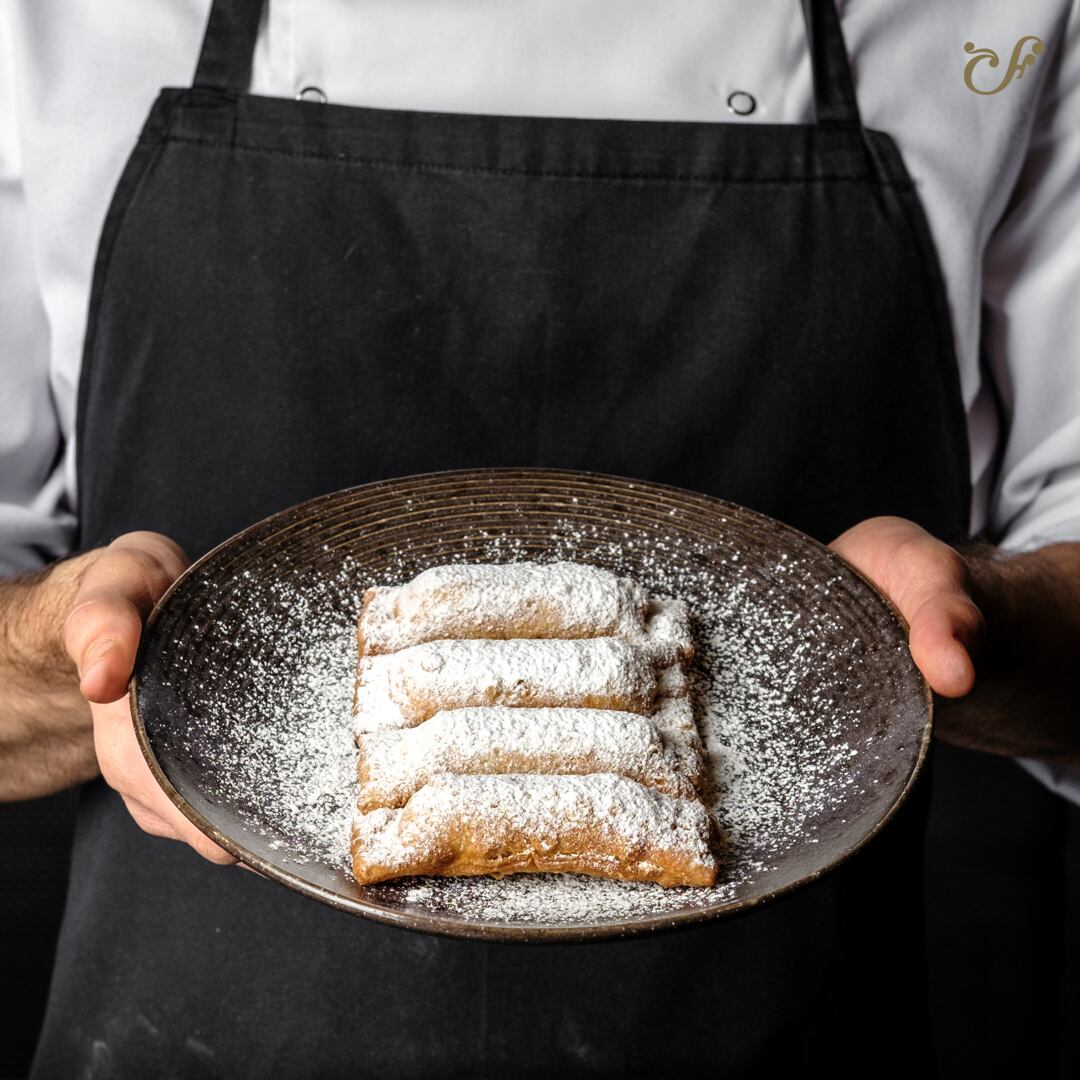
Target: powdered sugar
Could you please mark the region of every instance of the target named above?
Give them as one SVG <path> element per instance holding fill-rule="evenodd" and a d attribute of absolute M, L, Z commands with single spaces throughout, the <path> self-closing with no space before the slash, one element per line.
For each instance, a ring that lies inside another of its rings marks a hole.
<path fill-rule="evenodd" d="M 640 713 L 650 712 L 656 695 L 656 676 L 650 656 L 645 651 L 616 637 L 563 640 L 444 640 L 427 642 L 394 653 L 362 657 L 359 663 L 354 729 L 358 732 L 413 726 L 440 710 L 484 705 L 533 706 L 567 706 L 613 708 Z"/>
<path fill-rule="evenodd" d="M 806 871 L 790 865 L 789 852 L 835 841 L 821 825 L 872 785 L 894 785 L 887 729 L 864 719 L 839 691 L 885 667 L 908 670 L 906 651 L 874 658 L 856 632 L 842 642 L 831 631 L 848 622 L 842 578 L 808 581 L 805 559 L 785 556 L 751 567 L 737 554 L 701 548 L 676 528 L 669 537 L 638 533 L 631 525 L 615 542 L 606 530 L 556 521 L 545 558 L 591 560 L 641 580 L 653 594 L 687 598 L 694 608 L 697 651 L 689 683 L 706 752 L 706 798 L 722 835 L 720 882 L 713 888 L 676 889 L 568 875 L 523 875 L 504 878 L 404 879 L 366 888 L 363 896 L 398 909 L 407 905 L 469 921 L 569 926 L 627 919 L 735 900 L 788 884 Z M 152 737 L 178 759 L 196 760 L 209 781 L 182 792 L 207 816 L 235 807 L 227 826 L 243 845 L 269 847 L 277 865 L 348 897 L 354 893 L 347 871 L 349 812 L 356 789 L 356 759 L 349 718 L 355 660 L 355 618 L 365 588 L 409 580 L 421 567 L 406 546 L 389 559 L 377 580 L 342 554 L 335 572 L 316 574 L 282 560 L 272 580 L 238 577 L 205 587 L 217 644 L 207 663 L 200 626 L 186 626 L 172 638 L 164 688 L 176 698 L 168 721 Z M 478 563 L 539 557 L 516 537 L 479 532 L 453 556 Z M 231 660 L 233 645 L 243 646 L 243 659 Z M 875 716 L 887 712 L 878 693 Z"/>
<path fill-rule="evenodd" d="M 701 776 L 701 756 L 676 749 L 688 739 L 673 733 L 666 739 L 653 719 L 632 713 L 598 709 L 489 707 L 456 709 L 439 713 L 415 728 L 371 733 L 359 737 L 361 809 L 367 810 L 380 806 L 400 807 L 417 790 L 439 773 L 619 773 L 681 797 L 693 797 Z"/>
<path fill-rule="evenodd" d="M 389 652 L 435 639 L 528 637 L 574 638 L 592 636 L 623 637 L 630 640 L 645 638 L 646 595 L 641 586 L 601 568 L 579 563 L 563 562 L 547 565 L 530 563 L 445 565 L 428 569 L 403 586 L 376 588 L 369 593 L 361 621 L 361 635 L 368 652 Z"/>
<path fill-rule="evenodd" d="M 710 846 L 710 818 L 698 800 L 672 797 L 620 776 L 606 773 L 585 775 L 438 775 L 418 791 L 404 809 L 380 809 L 355 816 L 354 844 L 359 863 L 373 870 L 372 878 L 393 876 L 419 864 L 442 870 L 464 851 L 478 852 L 493 869 L 556 868 L 562 863 L 587 862 L 610 873 L 621 869 L 656 881 L 695 875 L 711 881 L 716 862 Z"/>

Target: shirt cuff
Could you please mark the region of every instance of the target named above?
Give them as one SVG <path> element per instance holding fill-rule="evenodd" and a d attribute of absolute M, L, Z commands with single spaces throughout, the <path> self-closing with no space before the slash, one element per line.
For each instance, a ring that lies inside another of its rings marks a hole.
<path fill-rule="evenodd" d="M 1080 465 L 1062 470 L 1032 498 L 1024 509 L 1008 524 L 998 542 L 998 546 L 1004 551 L 1015 553 L 1033 550 L 1052 543 L 1080 541 Z"/>
<path fill-rule="evenodd" d="M 66 514 L 58 517 L 51 517 L 37 513 L 27 508 L 0 503 L 0 576 L 34 569 L 69 552 L 73 543 L 76 525 L 74 517 Z"/>
<path fill-rule="evenodd" d="M 0 576 L 38 568 L 48 562 L 67 554 L 72 550 L 77 532 L 77 518 L 70 511 L 62 468 L 57 468 L 30 505 L 0 500 Z"/>
<path fill-rule="evenodd" d="M 1065 766 L 1024 758 L 1016 758 L 1017 763 L 1048 789 L 1076 805 L 1080 805 L 1080 766 Z"/>

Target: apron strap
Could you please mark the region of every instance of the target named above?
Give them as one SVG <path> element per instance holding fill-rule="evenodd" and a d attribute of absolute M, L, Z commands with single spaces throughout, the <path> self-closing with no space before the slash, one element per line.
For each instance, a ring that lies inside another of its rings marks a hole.
<path fill-rule="evenodd" d="M 254 51 L 264 4 L 262 0 L 213 0 L 194 79 L 194 86 L 246 93 L 250 87 Z"/>
<path fill-rule="evenodd" d="M 264 0 L 213 0 L 194 80 L 194 86 L 228 90 L 241 93 L 247 92 L 250 85 L 253 57 Z M 860 118 L 852 81 L 849 61 L 834 0 L 802 0 L 812 66 L 816 117 L 819 124 L 859 126 Z"/>
<path fill-rule="evenodd" d="M 812 67 L 816 118 L 819 125 L 860 126 L 861 122 L 851 74 L 850 64 L 834 0 L 802 0 Z"/>

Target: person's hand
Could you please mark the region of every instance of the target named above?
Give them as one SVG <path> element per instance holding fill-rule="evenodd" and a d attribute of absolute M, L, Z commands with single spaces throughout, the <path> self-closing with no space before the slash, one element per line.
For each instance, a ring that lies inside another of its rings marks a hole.
<path fill-rule="evenodd" d="M 944 697 L 957 698 L 970 693 L 975 679 L 974 659 L 986 635 L 983 615 L 973 598 L 967 565 L 960 553 L 908 520 L 895 517 L 877 517 L 860 522 L 828 545 L 885 593 L 909 623 L 911 655 L 933 690 Z"/>
<path fill-rule="evenodd" d="M 182 548 L 165 536 L 151 532 L 131 532 L 120 537 L 107 547 L 80 556 L 77 572 L 77 590 L 63 627 L 63 643 L 79 673 L 81 693 L 91 705 L 95 749 L 102 776 L 122 797 L 135 822 L 149 834 L 184 841 L 212 863 L 231 864 L 237 860 L 193 826 L 171 802 L 154 779 L 136 739 L 130 712 L 127 692 L 144 621 L 158 599 L 189 564 Z"/>

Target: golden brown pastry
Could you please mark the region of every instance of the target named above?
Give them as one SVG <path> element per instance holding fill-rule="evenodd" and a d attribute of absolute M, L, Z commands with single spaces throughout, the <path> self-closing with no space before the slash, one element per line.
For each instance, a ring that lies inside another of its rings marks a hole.
<path fill-rule="evenodd" d="M 519 707 L 578 707 L 621 710 L 642 714 L 650 713 L 657 691 L 657 679 L 651 659 L 645 651 L 616 637 L 566 640 L 436 640 L 388 654 L 362 657 L 358 666 L 355 718 L 355 732 L 414 726 L 443 710 L 488 705 Z"/>
<path fill-rule="evenodd" d="M 544 565 L 533 563 L 499 564 L 455 564 L 428 569 L 403 586 L 370 588 L 365 594 L 357 628 L 360 655 L 372 655 L 395 651 L 431 640 L 482 638 L 574 638 L 604 636 L 643 637 L 648 594 L 634 582 L 591 565 L 565 562 Z"/>
<path fill-rule="evenodd" d="M 358 659 L 354 713 L 360 786 L 351 840 L 355 880 L 364 885 L 408 874 L 469 875 L 546 871 L 570 872 L 671 885 L 712 885 L 718 872 L 712 849 L 712 819 L 698 795 L 704 778 L 704 751 L 693 718 L 686 667 L 693 652 L 689 612 L 685 602 L 651 597 L 633 581 L 585 564 L 437 566 L 403 586 L 368 589 L 357 625 Z"/>
<path fill-rule="evenodd" d="M 610 774 L 568 775 L 443 775 L 436 776 L 410 798 L 404 809 L 380 809 L 354 816 L 351 860 L 357 883 L 370 884 L 405 875 L 437 874 L 447 876 L 547 871 L 580 873 L 626 880 L 649 881 L 665 886 L 715 884 L 718 866 L 711 844 L 712 821 L 701 802 L 673 797 L 625 778 Z"/>
<path fill-rule="evenodd" d="M 650 649 L 657 663 L 664 665 L 688 659 L 692 649 L 687 606 L 683 601 L 652 598 L 636 583 L 604 569 L 584 564 L 562 562 L 550 564 L 461 564 L 431 568 L 403 586 L 379 586 L 366 590 L 357 626 L 358 651 L 360 656 L 380 655 L 438 639 L 521 639 L 618 637 Z"/>
<path fill-rule="evenodd" d="M 433 777 L 441 773 L 470 774 L 538 773 L 547 774 L 614 773 L 678 797 L 693 798 L 702 780 L 703 762 L 697 732 L 676 725 L 665 730 L 662 720 L 626 712 L 581 708 L 513 708 L 499 706 L 456 709 L 440 712 L 415 728 L 386 730 L 358 735 L 360 796 L 357 804 L 361 810 L 399 807 Z"/>

